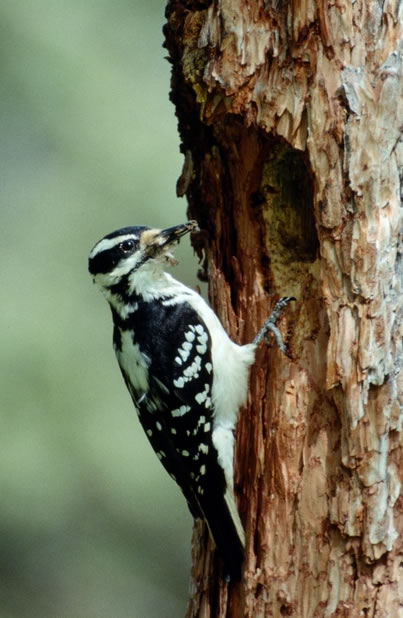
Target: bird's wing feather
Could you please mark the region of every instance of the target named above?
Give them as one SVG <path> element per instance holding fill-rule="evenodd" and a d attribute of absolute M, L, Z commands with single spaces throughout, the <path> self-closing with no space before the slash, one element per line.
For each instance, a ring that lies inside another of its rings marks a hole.
<path fill-rule="evenodd" d="M 228 487 L 224 472 L 218 462 L 217 451 L 213 441 L 214 404 L 212 399 L 213 371 L 210 334 L 205 324 L 194 309 L 187 303 L 165 305 L 160 303 L 153 305 L 147 304 L 142 312 L 141 304 L 134 317 L 136 321 L 135 335 L 140 347 L 150 360 L 147 376 L 153 387 L 143 396 L 136 396 L 140 420 L 156 453 L 167 470 L 180 486 L 187 500 L 192 514 L 205 519 L 216 544 L 223 556 L 227 571 L 237 579 L 242 559 L 244 539 L 242 526 L 233 499 L 232 488 Z"/>

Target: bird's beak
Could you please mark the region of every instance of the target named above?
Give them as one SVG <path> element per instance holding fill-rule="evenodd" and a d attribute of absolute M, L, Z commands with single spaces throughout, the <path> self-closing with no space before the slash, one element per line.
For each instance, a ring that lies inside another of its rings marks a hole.
<path fill-rule="evenodd" d="M 145 245 L 145 251 L 148 258 L 157 258 L 162 257 L 172 265 L 176 265 L 177 263 L 171 250 L 172 245 L 176 242 L 179 242 L 180 238 L 186 234 L 193 231 L 199 231 L 198 225 L 196 221 L 189 221 L 189 222 L 163 230 L 148 230 L 143 233 L 143 241 Z"/>
<path fill-rule="evenodd" d="M 179 241 L 181 237 L 190 232 L 199 231 L 198 225 L 196 221 L 192 220 L 186 223 L 162 230 L 155 236 L 153 244 L 158 245 L 161 247 L 172 244 Z"/>

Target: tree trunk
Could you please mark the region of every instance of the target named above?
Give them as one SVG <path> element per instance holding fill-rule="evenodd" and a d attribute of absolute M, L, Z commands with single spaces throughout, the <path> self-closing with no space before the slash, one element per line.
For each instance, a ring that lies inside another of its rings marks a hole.
<path fill-rule="evenodd" d="M 176 106 L 185 164 L 177 192 L 188 197 L 190 214 L 205 232 L 205 273 L 208 277 L 210 300 L 232 338 L 243 343 L 251 341 L 279 296 L 294 296 L 298 299 L 284 314 L 279 324 L 293 359 L 286 358 L 274 345 L 269 349 L 262 345 L 251 376 L 249 401 L 238 422 L 235 488 L 248 542 L 242 583 L 228 585 L 219 578 L 214 555 L 203 526 L 194 527 L 193 597 L 188 610 L 188 618 L 292 617 L 393 617 L 403 615 L 403 545 L 402 540 L 403 514 L 400 486 L 402 471 L 402 291 L 400 182 L 403 170 L 402 57 L 403 4 L 396 0 L 317 1 L 275 0 L 169 0 L 167 9 L 166 42 L 173 68 L 171 97 Z"/>

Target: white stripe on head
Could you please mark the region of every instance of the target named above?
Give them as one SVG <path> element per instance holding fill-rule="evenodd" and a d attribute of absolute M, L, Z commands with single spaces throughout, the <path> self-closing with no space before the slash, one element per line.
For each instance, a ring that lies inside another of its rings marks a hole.
<path fill-rule="evenodd" d="M 120 236 L 116 236 L 112 238 L 105 238 L 98 242 L 92 250 L 89 256 L 89 259 L 93 259 L 97 255 L 102 252 L 108 250 L 126 240 L 131 239 L 138 241 L 139 238 L 140 237 L 132 233 L 128 234 L 124 234 Z"/>

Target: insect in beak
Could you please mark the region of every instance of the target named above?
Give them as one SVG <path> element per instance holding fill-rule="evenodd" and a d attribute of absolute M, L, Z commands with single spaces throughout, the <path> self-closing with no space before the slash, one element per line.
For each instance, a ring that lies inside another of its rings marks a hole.
<path fill-rule="evenodd" d="M 191 232 L 200 231 L 196 221 L 192 220 L 192 221 L 159 231 L 154 235 L 148 246 L 148 253 L 150 257 L 156 257 L 161 253 L 171 265 L 177 264 L 177 261 L 169 250 L 169 247 L 175 243 L 179 243 L 181 237 Z"/>

